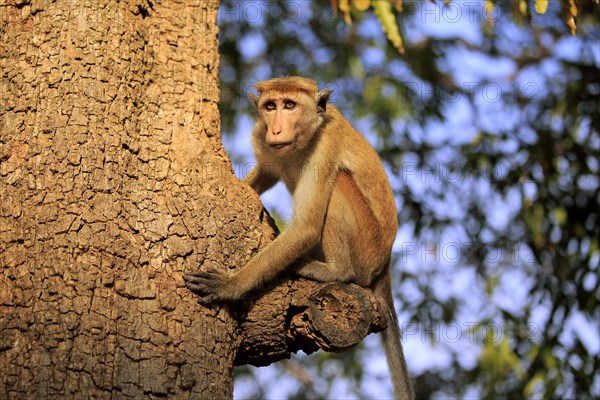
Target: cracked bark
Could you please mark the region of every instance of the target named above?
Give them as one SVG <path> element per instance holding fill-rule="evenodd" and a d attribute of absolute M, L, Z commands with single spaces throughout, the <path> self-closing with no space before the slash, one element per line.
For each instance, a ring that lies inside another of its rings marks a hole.
<path fill-rule="evenodd" d="M 256 193 L 236 180 L 220 139 L 216 1 L 63 1 L 7 0 L 0 4 L 0 256 L 0 398 L 232 398 L 232 370 L 233 362 L 263 365 L 288 356 L 290 351 L 324 349 L 340 351 L 360 341 L 368 332 L 382 329 L 378 306 L 370 293 L 354 286 L 325 285 L 304 281 L 283 283 L 251 304 L 209 309 L 201 307 L 183 284 L 182 273 L 204 266 L 238 268 L 276 235 Z"/>

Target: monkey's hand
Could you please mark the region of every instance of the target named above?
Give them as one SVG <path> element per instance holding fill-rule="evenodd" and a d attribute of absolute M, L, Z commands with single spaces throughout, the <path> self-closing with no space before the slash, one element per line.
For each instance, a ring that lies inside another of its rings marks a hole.
<path fill-rule="evenodd" d="M 199 303 L 205 305 L 223 300 L 228 300 L 228 296 L 226 296 L 228 284 L 230 280 L 230 277 L 222 271 L 211 268 L 204 271 L 200 271 L 188 273 L 183 276 L 187 288 L 200 296 Z"/>

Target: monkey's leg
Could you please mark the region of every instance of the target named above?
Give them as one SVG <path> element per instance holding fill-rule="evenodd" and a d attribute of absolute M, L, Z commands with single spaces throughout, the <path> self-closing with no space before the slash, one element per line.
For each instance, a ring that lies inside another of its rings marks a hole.
<path fill-rule="evenodd" d="M 324 223 L 320 245 L 313 251 L 312 258 L 304 257 L 299 260 L 298 275 L 320 282 L 340 282 L 347 283 L 352 282 L 360 284 L 362 282 L 356 282 L 356 275 L 350 247 L 352 232 L 351 226 L 355 221 L 347 204 L 339 193 L 333 192 L 327 215 Z"/>
<path fill-rule="evenodd" d="M 336 261 L 324 262 L 304 257 L 299 260 L 297 269 L 295 271 L 297 275 L 320 282 L 338 282 L 347 283 L 355 281 L 355 275 L 351 264 L 345 264 L 344 262 Z"/>

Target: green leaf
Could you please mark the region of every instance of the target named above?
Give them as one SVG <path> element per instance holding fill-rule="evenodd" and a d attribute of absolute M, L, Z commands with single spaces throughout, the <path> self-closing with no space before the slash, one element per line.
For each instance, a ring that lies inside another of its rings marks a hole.
<path fill-rule="evenodd" d="M 495 275 L 494 276 L 490 276 L 486 281 L 486 292 L 488 295 L 492 295 L 494 291 L 494 290 L 498 285 L 500 281 L 500 280 L 499 276 Z"/>
<path fill-rule="evenodd" d="M 393 12 L 391 3 L 387 1 L 375 1 L 373 4 L 373 9 L 376 16 L 377 16 L 388 39 L 398 50 L 402 55 L 404 52 L 404 47 L 395 16 Z"/>
<path fill-rule="evenodd" d="M 535 0 L 535 9 L 538 14 L 545 14 L 546 10 L 547 12 L 548 4 L 548 0 Z"/>
<path fill-rule="evenodd" d="M 533 397 L 535 390 L 543 383 L 545 374 L 541 371 L 539 371 L 528 381 L 523 391 L 523 394 L 525 398 L 529 398 Z"/>
<path fill-rule="evenodd" d="M 503 358 L 504 363 L 513 371 L 514 371 L 517 376 L 521 378 L 525 372 L 522 366 L 519 358 L 513 350 L 510 345 L 507 335 L 505 335 L 502 340 L 499 347 L 499 351 Z"/>
<path fill-rule="evenodd" d="M 349 25 L 353 24 L 352 23 L 350 11 L 350 4 L 349 0 L 339 0 L 339 9 L 342 13 L 344 18 L 344 21 Z"/>
<path fill-rule="evenodd" d="M 494 18 L 494 13 L 496 9 L 496 7 L 493 1 L 487 0 L 485 1 L 484 2 L 484 8 L 488 22 L 492 25 L 493 25 L 495 21 Z"/>
<path fill-rule="evenodd" d="M 367 10 L 368 9 L 370 4 L 370 0 L 352 0 L 352 3 L 353 5 L 357 10 L 362 12 Z"/>
<path fill-rule="evenodd" d="M 365 80 L 366 76 L 366 75 L 362 61 L 360 57 L 353 56 L 349 58 L 349 65 L 352 76 L 357 79 L 364 80 Z"/>
<path fill-rule="evenodd" d="M 559 225 L 563 226 L 565 223 L 567 219 L 567 213 L 564 207 L 558 207 L 553 210 L 554 218 Z"/>

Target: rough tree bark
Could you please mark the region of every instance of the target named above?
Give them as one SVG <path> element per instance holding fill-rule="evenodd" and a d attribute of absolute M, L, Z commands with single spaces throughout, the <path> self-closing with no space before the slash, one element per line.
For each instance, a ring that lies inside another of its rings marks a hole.
<path fill-rule="evenodd" d="M 199 305 L 183 284 L 182 273 L 205 266 L 236 269 L 274 237 L 274 231 L 256 193 L 236 180 L 221 143 L 218 109 L 218 50 L 216 18 L 218 3 L 210 0 L 126 1 L 2 0 L 0 10 L 0 398 L 149 398 L 160 396 L 175 398 L 232 398 L 232 368 L 235 362 L 265 365 L 300 349 L 344 350 L 383 326 L 372 294 L 354 286 L 320 285 L 305 281 L 282 283 L 254 304 L 207 309 Z"/>

